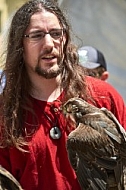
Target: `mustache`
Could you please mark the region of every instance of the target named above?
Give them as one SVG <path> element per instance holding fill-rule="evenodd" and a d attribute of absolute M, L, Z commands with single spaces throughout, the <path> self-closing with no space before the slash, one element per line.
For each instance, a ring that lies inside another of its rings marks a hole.
<path fill-rule="evenodd" d="M 63 61 L 64 57 L 62 53 L 59 54 L 59 52 L 55 51 L 52 52 L 52 51 L 48 49 L 46 50 L 45 50 L 40 54 L 38 58 L 38 62 L 45 56 L 49 55 L 50 54 L 55 57 L 57 57 L 59 67 L 62 68 Z"/>
<path fill-rule="evenodd" d="M 59 57 L 59 53 L 57 51 L 53 51 L 53 53 L 51 49 L 47 49 L 45 50 L 41 53 L 40 52 L 39 59 L 40 59 L 45 56 L 49 55 L 50 54 L 54 56 Z"/>

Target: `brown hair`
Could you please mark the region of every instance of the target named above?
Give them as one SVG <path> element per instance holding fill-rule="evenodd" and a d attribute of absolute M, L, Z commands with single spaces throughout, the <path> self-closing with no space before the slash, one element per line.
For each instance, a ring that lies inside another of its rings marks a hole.
<path fill-rule="evenodd" d="M 1 129 L 1 145 L 8 146 L 14 146 L 20 149 L 20 147 L 26 143 L 23 136 L 24 132 L 23 124 L 25 120 L 24 110 L 29 110 L 29 107 L 33 108 L 32 107 L 29 100 L 29 93 L 31 89 L 31 83 L 26 70 L 23 58 L 23 36 L 29 24 L 31 16 L 35 13 L 41 11 L 41 8 L 53 13 L 56 15 L 59 21 L 65 32 L 66 38 L 66 42 L 64 46 L 63 52 L 64 56 L 63 66 L 61 75 L 62 79 L 62 85 L 64 89 L 68 89 L 66 91 L 65 101 L 66 100 L 71 97 L 81 96 L 85 99 L 87 98 L 86 89 L 86 85 L 84 79 L 84 69 L 78 65 L 78 55 L 76 49 L 76 47 L 71 44 L 70 31 L 70 27 L 63 13 L 59 8 L 56 3 L 50 0 L 31 0 L 23 5 L 15 14 L 13 17 L 10 28 L 8 40 L 7 53 L 6 57 L 5 66 L 3 73 L 5 75 L 6 81 L 5 87 L 2 94 L 1 93 L 0 100 L 2 105 L 0 111 L 1 117 L 0 121 L 2 126 Z"/>
<path fill-rule="evenodd" d="M 86 69 L 87 73 L 87 75 L 97 78 L 99 78 L 100 79 L 104 71 L 105 72 L 106 71 L 104 67 L 100 66 L 94 69 Z"/>

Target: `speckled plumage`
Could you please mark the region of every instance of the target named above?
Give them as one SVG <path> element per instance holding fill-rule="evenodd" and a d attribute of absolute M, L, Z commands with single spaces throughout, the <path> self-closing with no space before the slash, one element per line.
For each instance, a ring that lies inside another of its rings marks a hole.
<path fill-rule="evenodd" d="M 119 123 L 113 114 L 105 108 L 98 108 L 94 106 L 79 98 L 71 98 L 65 103 L 63 107 L 63 111 L 68 120 L 75 122 L 76 126 L 75 130 L 70 133 L 67 140 L 67 149 L 70 162 L 72 166 L 76 173 L 77 177 L 82 189 L 85 190 L 89 189 L 90 190 L 122 190 L 126 189 L 124 182 L 124 171 L 126 160 L 126 133 L 122 126 Z"/>
<path fill-rule="evenodd" d="M 13 175 L 4 168 L 1 166 L 0 167 L 0 190 L 23 190 L 20 185 L 18 181 L 13 177 Z"/>

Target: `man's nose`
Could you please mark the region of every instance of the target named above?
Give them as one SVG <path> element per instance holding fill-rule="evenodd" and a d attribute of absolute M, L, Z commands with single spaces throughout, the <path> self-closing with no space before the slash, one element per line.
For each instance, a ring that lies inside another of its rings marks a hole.
<path fill-rule="evenodd" d="M 49 48 L 47 47 L 53 48 L 54 44 L 54 40 L 53 39 L 50 35 L 51 34 L 46 34 L 43 39 L 43 47 Z"/>

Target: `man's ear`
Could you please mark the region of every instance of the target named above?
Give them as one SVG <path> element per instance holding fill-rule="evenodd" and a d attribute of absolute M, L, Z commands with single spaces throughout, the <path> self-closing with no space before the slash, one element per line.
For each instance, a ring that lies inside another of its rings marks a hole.
<path fill-rule="evenodd" d="M 106 81 L 107 80 L 109 76 L 109 72 L 108 71 L 104 71 L 102 74 L 100 79 L 104 81 Z"/>

